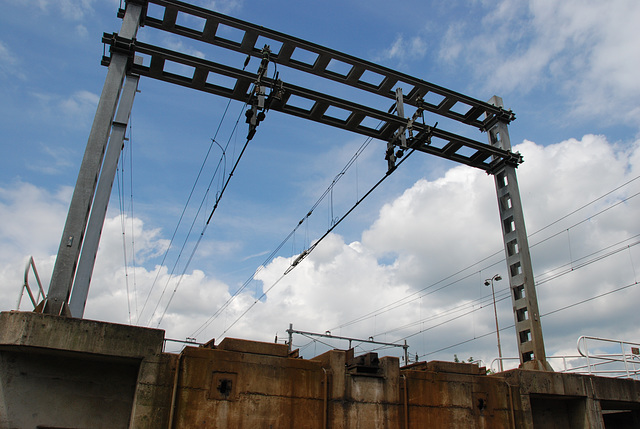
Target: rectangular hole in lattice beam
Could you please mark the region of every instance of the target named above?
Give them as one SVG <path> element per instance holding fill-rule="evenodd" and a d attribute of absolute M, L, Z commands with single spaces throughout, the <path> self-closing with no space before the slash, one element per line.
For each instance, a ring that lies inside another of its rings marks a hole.
<path fill-rule="evenodd" d="M 282 47 L 283 43 L 278 41 L 273 40 L 260 35 L 257 39 L 255 46 L 256 49 L 261 50 L 263 49 L 265 45 L 268 45 L 270 49 L 272 54 L 278 55 Z"/>
<path fill-rule="evenodd" d="M 400 87 L 402 90 L 403 98 L 406 98 L 414 88 L 414 85 L 404 82 L 400 81 L 396 83 L 396 84 L 393 88 L 392 92 L 395 97 L 395 93 L 396 89 Z"/>
<path fill-rule="evenodd" d="M 434 107 L 436 107 L 440 105 L 445 98 L 444 96 L 432 92 L 428 92 L 424 97 L 423 95 L 423 100 Z"/>
<path fill-rule="evenodd" d="M 176 21 L 176 25 L 196 31 L 202 33 L 206 22 L 206 19 L 193 15 L 184 13 L 179 11 L 177 17 Z"/>
<path fill-rule="evenodd" d="M 222 38 L 236 43 L 239 45 L 241 44 L 244 37 L 245 31 L 232 27 L 223 24 L 219 24 L 216 34 L 216 37 Z"/>
<path fill-rule="evenodd" d="M 233 78 L 223 75 L 211 72 L 209 72 L 206 80 L 206 84 L 223 88 L 233 90 L 236 84 L 237 80 Z"/>
<path fill-rule="evenodd" d="M 373 130 L 377 130 L 381 127 L 382 123 L 379 119 L 371 118 L 373 117 L 366 116 L 360 123 L 360 127 L 368 128 Z"/>
<path fill-rule="evenodd" d="M 167 74 L 175 75 L 191 79 L 193 78 L 195 67 L 182 64 L 174 62 L 169 60 L 165 60 L 163 72 Z"/>
<path fill-rule="evenodd" d="M 344 77 L 348 75 L 352 68 L 352 66 L 344 62 L 335 59 L 331 59 L 331 60 L 326 68 L 326 70 L 334 73 Z"/>
<path fill-rule="evenodd" d="M 467 146 L 463 146 L 455 152 L 458 155 L 465 156 L 463 157 L 470 158 L 478 152 L 476 149 L 471 148 Z"/>
<path fill-rule="evenodd" d="M 286 105 L 289 106 L 300 109 L 310 112 L 316 102 L 312 100 L 295 95 L 291 95 L 288 99 Z"/>
<path fill-rule="evenodd" d="M 349 117 L 351 113 L 350 111 L 333 106 L 330 106 L 326 111 L 324 115 L 324 117 L 326 117 L 336 119 L 343 121 L 346 121 Z"/>
<path fill-rule="evenodd" d="M 166 8 L 163 6 L 158 5 L 153 3 L 149 3 L 147 9 L 147 16 L 161 21 L 163 20 Z"/>
<path fill-rule="evenodd" d="M 360 78 L 359 81 L 365 83 L 375 86 L 376 88 L 379 87 L 384 79 L 384 76 L 366 69 L 365 71 Z"/>
<path fill-rule="evenodd" d="M 465 103 L 459 101 L 455 103 L 453 107 L 449 109 L 451 111 L 465 116 L 468 112 L 473 107 Z"/>
<path fill-rule="evenodd" d="M 291 61 L 294 62 L 301 63 L 310 67 L 312 67 L 315 63 L 318 58 L 318 54 L 314 53 L 298 47 L 296 47 L 293 52 L 291 56 Z"/>
<path fill-rule="evenodd" d="M 450 142 L 446 140 L 441 138 L 435 137 L 432 137 L 430 146 L 431 146 L 438 149 L 442 149 Z"/>
<path fill-rule="evenodd" d="M 136 64 L 141 65 L 145 67 L 149 67 L 151 62 L 151 55 L 136 52 L 134 56 L 141 59 L 141 64 L 136 58 Z"/>

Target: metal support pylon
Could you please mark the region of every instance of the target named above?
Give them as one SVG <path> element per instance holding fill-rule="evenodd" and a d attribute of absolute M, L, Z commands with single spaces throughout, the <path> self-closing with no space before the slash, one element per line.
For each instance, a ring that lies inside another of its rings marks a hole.
<path fill-rule="evenodd" d="M 525 369 L 553 370 L 547 362 L 543 338 L 532 266 L 520 195 L 518 185 L 515 167 L 504 162 L 494 173 L 494 177 L 496 189 L 507 264 L 507 274 L 509 281 L 514 314 L 517 341 L 521 367 Z M 493 126 L 488 129 L 489 143 L 494 146 L 510 152 L 511 146 L 507 123 L 498 119 Z M 495 96 L 488 102 L 499 107 L 503 107 L 503 103 L 500 97 Z"/>
<path fill-rule="evenodd" d="M 71 315 L 68 306 L 69 299 L 80 252 L 108 139 L 126 72 L 133 54 L 131 47 L 143 16 L 143 5 L 132 1 L 128 1 L 121 29 L 111 50 L 111 60 L 86 147 L 65 224 L 43 312 L 50 314 Z"/>
<path fill-rule="evenodd" d="M 76 272 L 73 288 L 69 303 L 69 307 L 72 317 L 83 318 L 85 307 L 97 252 L 118 163 L 118 159 L 122 149 L 133 103 L 138 86 L 139 76 L 135 75 L 127 75 L 117 112 L 112 128 L 111 134 L 100 175 L 83 242 L 82 249 Z M 136 57 L 134 61 L 141 62 L 142 58 Z"/>

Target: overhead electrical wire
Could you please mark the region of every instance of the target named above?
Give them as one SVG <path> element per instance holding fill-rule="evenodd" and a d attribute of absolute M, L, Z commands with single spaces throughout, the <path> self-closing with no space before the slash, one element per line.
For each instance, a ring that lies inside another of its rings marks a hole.
<path fill-rule="evenodd" d="M 216 198 L 214 206 L 199 236 L 185 265 L 178 281 L 177 281 L 172 293 L 156 326 L 159 326 L 163 319 L 171 303 L 194 256 L 210 222 L 227 187 L 250 141 L 250 139 L 247 139 L 233 167 L 226 180 L 220 193 Z"/>
<path fill-rule="evenodd" d="M 372 318 L 376 316 L 408 304 L 427 295 L 458 283 L 476 274 L 475 272 L 455 280 L 425 294 L 419 294 L 461 274 L 469 269 L 503 253 L 503 250 L 500 250 L 444 278 L 402 298 L 370 312 L 335 327 L 330 328 L 331 331 L 350 326 Z M 634 198 L 640 194 L 639 192 L 616 202 L 559 232 L 554 234 L 529 246 L 532 248 L 547 241 L 552 238 L 564 233 L 568 230 L 586 222 Z M 553 222 L 530 235 L 530 237 L 546 229 L 573 214 L 598 201 L 625 186 L 640 178 L 638 175 L 637 177 L 617 187 L 567 215 Z M 480 271 L 486 270 L 505 261 L 503 259 L 488 266 L 483 267 Z"/>
<path fill-rule="evenodd" d="M 593 257 L 576 266 L 573 270 L 565 271 L 552 278 L 555 279 L 571 273 L 592 264 L 600 261 L 637 245 L 640 244 L 640 241 L 636 241 L 630 244 L 624 245 L 612 251 L 607 252 L 605 255 L 595 256 L 605 250 L 609 249 L 614 246 L 607 246 L 589 255 Z M 392 342 L 399 342 L 436 328 L 459 319 L 479 310 L 485 306 L 480 306 L 464 313 L 457 315 L 442 322 L 420 329 L 420 330 L 404 336 Z M 424 323 L 424 321 L 440 318 L 445 316 L 467 308 L 473 303 L 491 298 L 491 296 L 487 296 L 471 302 L 451 307 L 447 310 L 406 326 Z M 496 292 L 496 303 L 510 298 L 510 290 L 505 290 Z M 635 281 L 634 283 L 577 303 L 579 304 L 630 287 L 638 283 Z M 385 335 L 399 331 L 402 327 L 384 332 L 377 333 L 377 335 Z M 536 283 L 536 287 L 551 280 L 552 279 L 546 279 Z M 620 241 L 619 244 L 639 236 L 639 234 L 624 240 Z M 546 315 L 555 313 L 565 308 L 562 308 L 545 314 Z M 486 335 L 474 337 L 474 339 L 481 338 Z M 515 325 L 499 329 L 507 329 Z M 495 333 L 495 330 L 488 333 L 490 334 Z M 569 308 L 576 305 L 572 305 L 565 307 Z M 460 344 L 450 346 L 453 347 Z"/>
<path fill-rule="evenodd" d="M 223 331 L 220 337 L 224 336 L 236 323 L 240 320 L 263 298 L 289 273 L 324 240 L 347 216 L 383 182 L 403 163 L 415 152 L 415 149 L 411 149 L 398 163 L 393 169 L 388 170 L 384 176 L 371 188 L 342 216 L 334 223 L 331 226 L 310 248 L 302 252 L 298 257 L 294 259 L 290 266 L 268 289 L 245 310 L 234 322 Z"/>
<path fill-rule="evenodd" d="M 125 281 L 127 300 L 128 319 L 130 324 L 132 323 L 132 315 L 131 302 L 133 297 L 136 319 L 138 318 L 137 293 L 135 270 L 135 241 L 134 218 L 133 170 L 133 136 L 132 115 L 130 115 L 129 122 L 129 137 L 124 140 L 129 142 L 127 151 L 123 148 L 120 152 L 120 160 L 116 167 L 116 176 L 115 178 L 118 196 L 121 226 L 121 232 L 123 251 Z M 129 261 L 127 249 L 127 219 L 130 221 L 131 233 L 130 241 L 131 243 L 131 261 Z M 129 185 L 129 209 L 126 208 L 126 183 L 125 166 L 128 162 L 129 173 L 128 177 Z M 133 284 L 131 288 L 129 280 L 129 270 L 130 266 L 133 279 Z"/>
<path fill-rule="evenodd" d="M 215 141 L 220 130 L 222 124 L 226 116 L 232 99 L 229 99 L 214 135 L 208 148 L 186 202 L 185 203 L 182 211 L 169 243 L 157 270 L 156 275 L 148 293 L 147 294 L 143 307 L 140 313 L 140 317 L 145 309 L 156 284 L 165 262 L 173 243 L 188 207 L 209 157 L 214 144 L 220 145 Z M 214 173 L 214 178 L 225 156 L 225 150 L 223 149 L 223 154 Z M 151 316 L 149 319 L 149 324 L 151 321 Z"/>
<path fill-rule="evenodd" d="M 638 280 L 631 283 L 602 293 L 576 302 L 540 315 L 541 318 L 560 312 L 603 297 L 611 294 L 616 293 L 634 286 L 639 285 Z M 438 353 L 476 340 L 496 333 L 496 331 L 494 330 L 462 341 L 418 356 L 420 357 L 424 357 Z M 508 330 L 516 326 L 512 324 L 508 326 L 500 328 L 500 331 Z"/>
<path fill-rule="evenodd" d="M 237 118 L 232 131 L 223 150 L 223 153 L 218 163 L 209 183 L 196 214 L 194 217 L 188 232 L 184 240 L 178 256 L 170 273 L 162 293 L 156 304 L 154 311 L 149 319 L 150 324 L 160 304 L 170 282 L 173 278 L 173 274 L 179 262 L 181 256 L 187 244 L 196 221 L 209 193 L 214 180 L 220 170 L 220 166 L 226 163 L 226 152 L 237 129 L 241 116 L 246 106 L 245 102 Z M 213 211 L 207 222 L 204 226 L 197 240 L 177 282 L 172 294 L 157 324 L 159 326 L 176 292 L 178 287 L 182 280 L 190 264 L 194 255 L 198 248 L 213 213 Z M 242 156 L 242 153 L 236 160 L 233 169 L 225 181 L 225 189 L 228 184 Z M 216 208 L 222 196 L 221 193 L 217 193 L 215 206 Z M 248 144 L 248 139 L 242 151 L 243 154 Z M 220 146 L 213 138 L 211 143 Z"/>
<path fill-rule="evenodd" d="M 250 92 L 249 100 L 243 104 L 242 112 L 252 99 L 254 101 L 251 113 L 257 116 L 257 121 L 252 120 L 248 110 L 246 114 L 249 125 L 249 132 L 241 152 L 238 156 L 231 171 L 227 177 L 223 182 L 222 190 L 217 194 L 213 208 L 197 240 L 178 280 L 159 320 L 157 326 L 161 323 L 193 258 L 197 250 L 205 232 L 234 173 L 247 147 L 249 142 L 253 137 L 255 133 L 257 125 L 264 119 L 265 112 L 269 108 L 257 107 L 259 97 L 264 96 L 264 88 L 260 82 L 261 79 L 268 70 L 269 58 L 269 51 L 266 45 L 263 51 L 263 56 L 258 74 L 258 78 L 254 84 Z M 233 136 L 237 128 L 241 114 L 240 114 L 237 119 L 224 151 L 225 153 Z M 161 301 L 168 284 L 168 281 L 155 309 L 149 320 L 150 323 Z M 250 56 L 248 56 L 244 63 L 243 70 L 246 68 L 250 60 Z M 277 83 L 277 67 L 273 77 Z M 209 188 L 203 198 L 203 202 L 208 197 Z M 185 242 L 186 244 L 191 232 L 191 228 Z M 215 172 L 210 183 L 210 186 L 215 177 Z M 198 216 L 196 214 L 192 227 Z M 177 259 L 180 260 L 181 252 Z"/>
<path fill-rule="evenodd" d="M 341 171 L 316 201 L 307 212 L 306 214 L 289 233 L 265 259 L 262 263 L 254 272 L 230 298 L 211 316 L 197 329 L 191 335 L 191 337 L 196 337 L 202 333 L 222 313 L 246 288 L 255 278 L 258 273 L 267 265 L 271 262 L 286 243 L 292 238 L 303 223 L 307 222 L 316 209 L 328 195 L 332 189 L 350 168 L 369 145 L 373 139 L 369 136 L 361 145 L 345 165 Z"/>
<path fill-rule="evenodd" d="M 126 231 L 125 220 L 126 218 L 124 206 L 124 183 L 120 184 L 123 179 L 120 176 L 118 169 L 116 169 L 116 178 L 119 202 L 121 226 L 122 233 L 121 233 L 123 248 L 124 267 L 125 275 L 125 281 L 127 300 L 128 320 L 130 325 L 132 323 L 130 299 L 130 292 L 128 272 L 128 267 L 129 265 L 127 255 L 125 229 Z M 124 171 L 122 175 L 124 177 Z"/>

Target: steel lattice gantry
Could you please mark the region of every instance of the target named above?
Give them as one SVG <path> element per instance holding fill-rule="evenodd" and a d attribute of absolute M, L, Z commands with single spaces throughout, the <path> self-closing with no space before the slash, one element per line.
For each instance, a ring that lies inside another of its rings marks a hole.
<path fill-rule="evenodd" d="M 110 45 L 110 56 L 102 58 L 109 70 L 76 187 L 94 189 L 108 138 L 103 132 L 94 133 L 94 129 L 112 128 L 116 104 L 126 74 L 149 77 L 252 104 L 261 98 L 259 108 L 273 110 L 347 130 L 387 142 L 387 157 L 390 169 L 394 168 L 395 147 L 413 149 L 481 169 L 495 176 L 499 203 L 508 205 L 501 209 L 502 227 L 509 268 L 519 350 L 522 364 L 527 368 L 548 369 L 545 353 L 524 223 L 514 170 L 522 161 L 520 154 L 511 152 L 507 126 L 515 117 L 497 98 L 487 103 L 370 62 L 275 31 L 176 0 L 127 0 L 125 9 L 118 12 L 124 23 L 121 32 L 103 35 L 103 43 Z M 282 66 L 282 70 L 291 69 L 353 88 L 393 104 L 392 109 L 384 110 L 288 83 L 277 76 L 267 77 L 262 66 L 257 73 L 148 44 L 136 39 L 137 28 L 142 25 L 192 39 Z M 75 270 L 92 202 L 86 192 L 76 197 L 74 192 L 50 287 L 45 312 L 63 314 L 71 293 Z M 489 145 L 418 121 L 424 112 L 447 118 L 489 134 Z M 83 294 L 74 301 L 85 303 L 88 284 L 84 287 L 73 286 L 73 293 Z M 167 63 L 181 64 L 188 72 L 180 74 L 166 70 Z M 234 41 L 224 36 L 229 28 L 242 35 Z M 413 106 L 413 118 L 404 117 L 404 106 Z M 260 45 L 265 42 L 280 46 L 276 52 Z M 144 62 L 132 61 L 138 54 L 146 58 Z M 178 23 L 201 23 L 199 27 L 190 27 Z M 154 5 L 154 16 L 147 11 L 150 4 Z M 300 60 L 301 51 L 311 60 Z M 334 64 L 339 64 L 341 72 L 335 70 Z M 380 123 L 374 128 L 370 123 Z"/>

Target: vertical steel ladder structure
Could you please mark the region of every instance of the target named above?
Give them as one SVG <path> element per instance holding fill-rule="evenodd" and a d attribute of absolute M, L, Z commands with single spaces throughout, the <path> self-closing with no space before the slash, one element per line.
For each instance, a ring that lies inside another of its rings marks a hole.
<path fill-rule="evenodd" d="M 391 171 L 406 149 L 412 149 L 481 169 L 495 176 L 521 363 L 524 368 L 551 370 L 546 360 L 530 258 L 515 170 L 522 161 L 520 154 L 511 152 L 507 126 L 516 116 L 509 110 L 505 110 L 500 99 L 496 97 L 487 103 L 376 64 L 291 36 L 176 0 L 126 0 L 126 10 L 118 10 L 123 22 L 120 33 L 105 34 L 102 41 L 110 46 L 110 56 L 102 59 L 109 68 L 72 199 L 44 311 L 48 313 L 82 317 L 98 242 L 106 203 L 104 196 L 94 196 L 98 176 L 111 189 L 114 165 L 103 160 L 110 129 L 118 136 L 128 118 L 133 96 L 122 89 L 125 76 L 148 77 L 247 103 L 255 111 L 257 97 L 265 108 L 347 130 L 386 142 L 385 158 Z M 260 72 L 253 73 L 232 65 L 218 63 L 142 42 L 136 39 L 137 29 L 142 25 L 263 60 Z M 384 110 L 285 82 L 287 68 L 362 91 L 393 107 Z M 424 123 L 425 113 L 457 122 L 489 134 L 489 145 Z M 280 66 L 279 75 L 269 78 L 264 73 L 265 60 Z M 179 74 L 164 69 L 168 62 L 184 66 L 185 73 Z M 229 28 L 242 36 L 234 41 L 224 36 Z M 97 219 L 87 231 L 87 219 L 98 211 Z M 79 258 L 90 260 L 75 273 Z M 115 121 L 116 107 L 121 91 L 123 100 Z M 148 12 L 148 4 L 155 4 L 155 17 Z M 199 22 L 200 26 L 187 27 L 185 22 Z M 258 98 L 251 86 L 260 86 Z M 133 61 L 139 54 L 145 61 Z M 85 233 L 95 239 L 83 240 Z M 268 44 L 280 47 L 271 51 Z M 74 305 L 69 310 L 69 298 Z M 370 123 L 382 124 L 373 128 Z M 405 118 L 405 111 L 413 113 Z"/>

